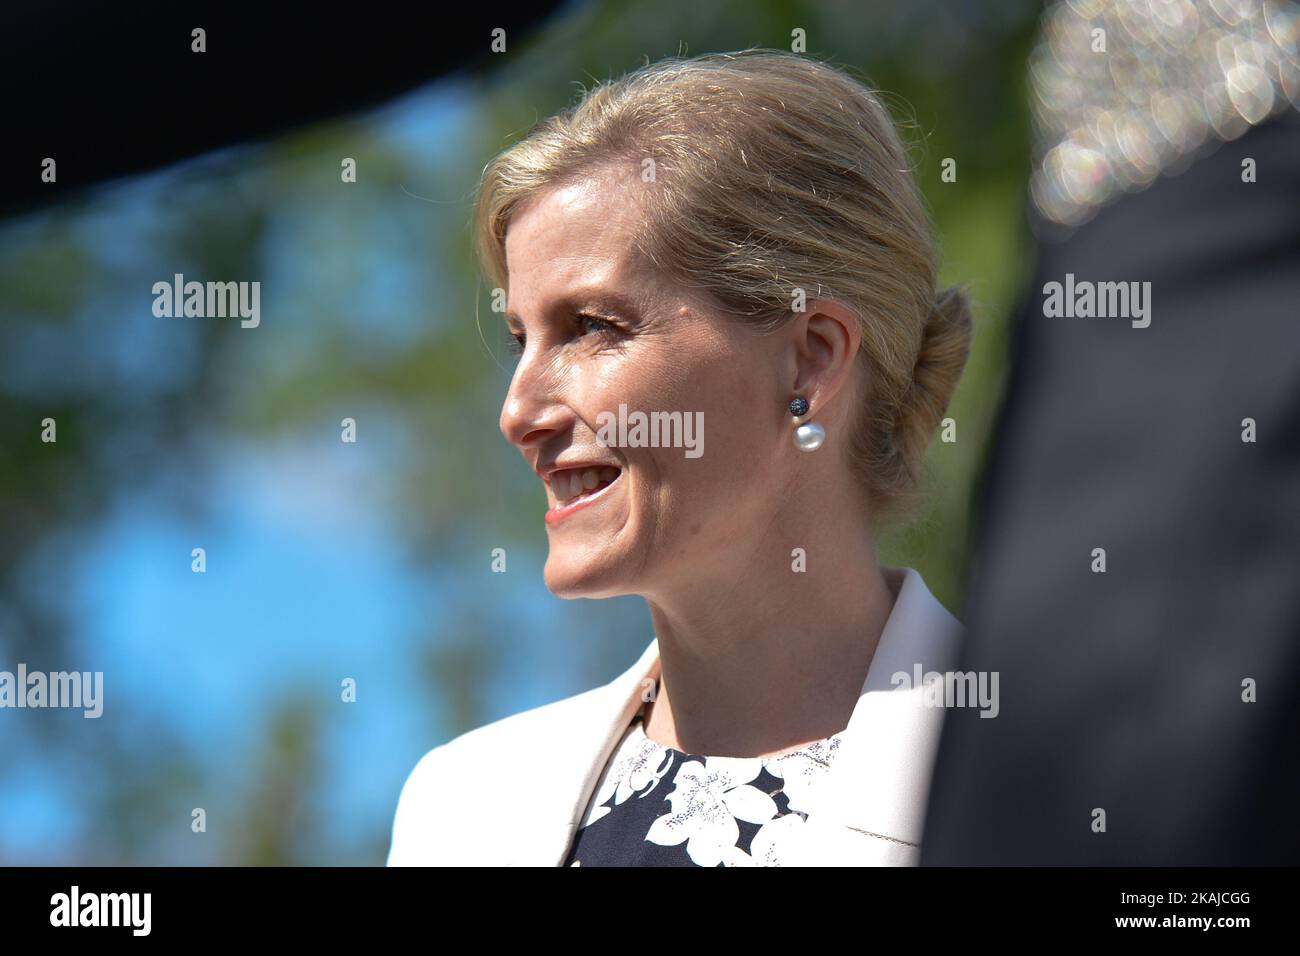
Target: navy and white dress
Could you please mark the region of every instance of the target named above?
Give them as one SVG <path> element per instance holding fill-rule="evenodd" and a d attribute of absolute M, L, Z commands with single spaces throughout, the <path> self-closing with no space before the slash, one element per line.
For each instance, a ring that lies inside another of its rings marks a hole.
<path fill-rule="evenodd" d="M 570 847 L 565 866 L 782 866 L 782 848 L 789 845 L 807 819 L 807 797 L 827 772 L 843 741 L 845 731 L 776 756 L 747 758 L 693 755 L 661 745 L 645 736 L 641 713 L 636 715 L 607 764 Z"/>

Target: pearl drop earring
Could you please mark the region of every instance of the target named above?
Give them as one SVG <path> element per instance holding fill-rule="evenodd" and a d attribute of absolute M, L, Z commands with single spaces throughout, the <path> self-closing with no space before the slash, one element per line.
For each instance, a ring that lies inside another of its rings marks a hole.
<path fill-rule="evenodd" d="M 794 433 L 794 443 L 800 450 L 810 452 L 816 450 L 823 444 L 826 434 L 824 427 L 813 421 L 798 425 Z M 789 410 L 796 419 L 805 415 L 809 412 L 809 403 L 803 397 L 796 397 L 789 403 Z"/>

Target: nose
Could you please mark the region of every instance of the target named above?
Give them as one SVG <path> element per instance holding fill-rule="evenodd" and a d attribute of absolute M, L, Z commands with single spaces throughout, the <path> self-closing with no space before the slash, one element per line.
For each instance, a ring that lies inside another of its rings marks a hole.
<path fill-rule="evenodd" d="M 563 405 L 556 401 L 553 388 L 547 383 L 549 377 L 534 367 L 535 363 L 526 354 L 521 359 L 513 377 L 502 408 L 499 424 L 502 433 L 506 439 L 521 450 L 538 447 L 560 432 L 566 420 L 567 413 Z"/>

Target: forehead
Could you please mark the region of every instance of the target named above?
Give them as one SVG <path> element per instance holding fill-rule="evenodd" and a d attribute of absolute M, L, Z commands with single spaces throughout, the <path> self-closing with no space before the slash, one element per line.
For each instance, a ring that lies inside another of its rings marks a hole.
<path fill-rule="evenodd" d="M 605 174 L 549 188 L 525 203 L 512 218 L 505 237 L 509 297 L 513 312 L 531 308 L 543 300 L 566 294 L 577 288 L 604 288 L 629 290 L 647 277 L 634 248 L 635 228 L 640 219 L 638 182 Z"/>

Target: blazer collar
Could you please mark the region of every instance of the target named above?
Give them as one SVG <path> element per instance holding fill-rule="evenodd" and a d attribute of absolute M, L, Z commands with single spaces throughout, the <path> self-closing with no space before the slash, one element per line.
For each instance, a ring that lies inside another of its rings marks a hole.
<path fill-rule="evenodd" d="M 884 574 L 897 599 L 886 623 L 836 757 L 817 791 L 810 811 L 805 863 L 914 862 L 918 853 L 932 768 L 944 714 L 943 708 L 923 705 L 924 688 L 910 684 L 916 670 L 945 672 L 955 666 L 961 626 L 930 592 L 918 572 L 910 568 L 885 568 Z M 586 693 L 585 713 L 571 723 L 570 744 L 558 759 L 553 752 L 548 757 L 549 786 L 541 789 L 540 812 L 526 841 L 516 844 L 515 865 L 560 866 L 606 763 L 661 674 L 658 646 L 654 638 L 633 665 L 609 683 Z M 895 682 L 894 674 L 908 674 L 908 682 Z"/>

